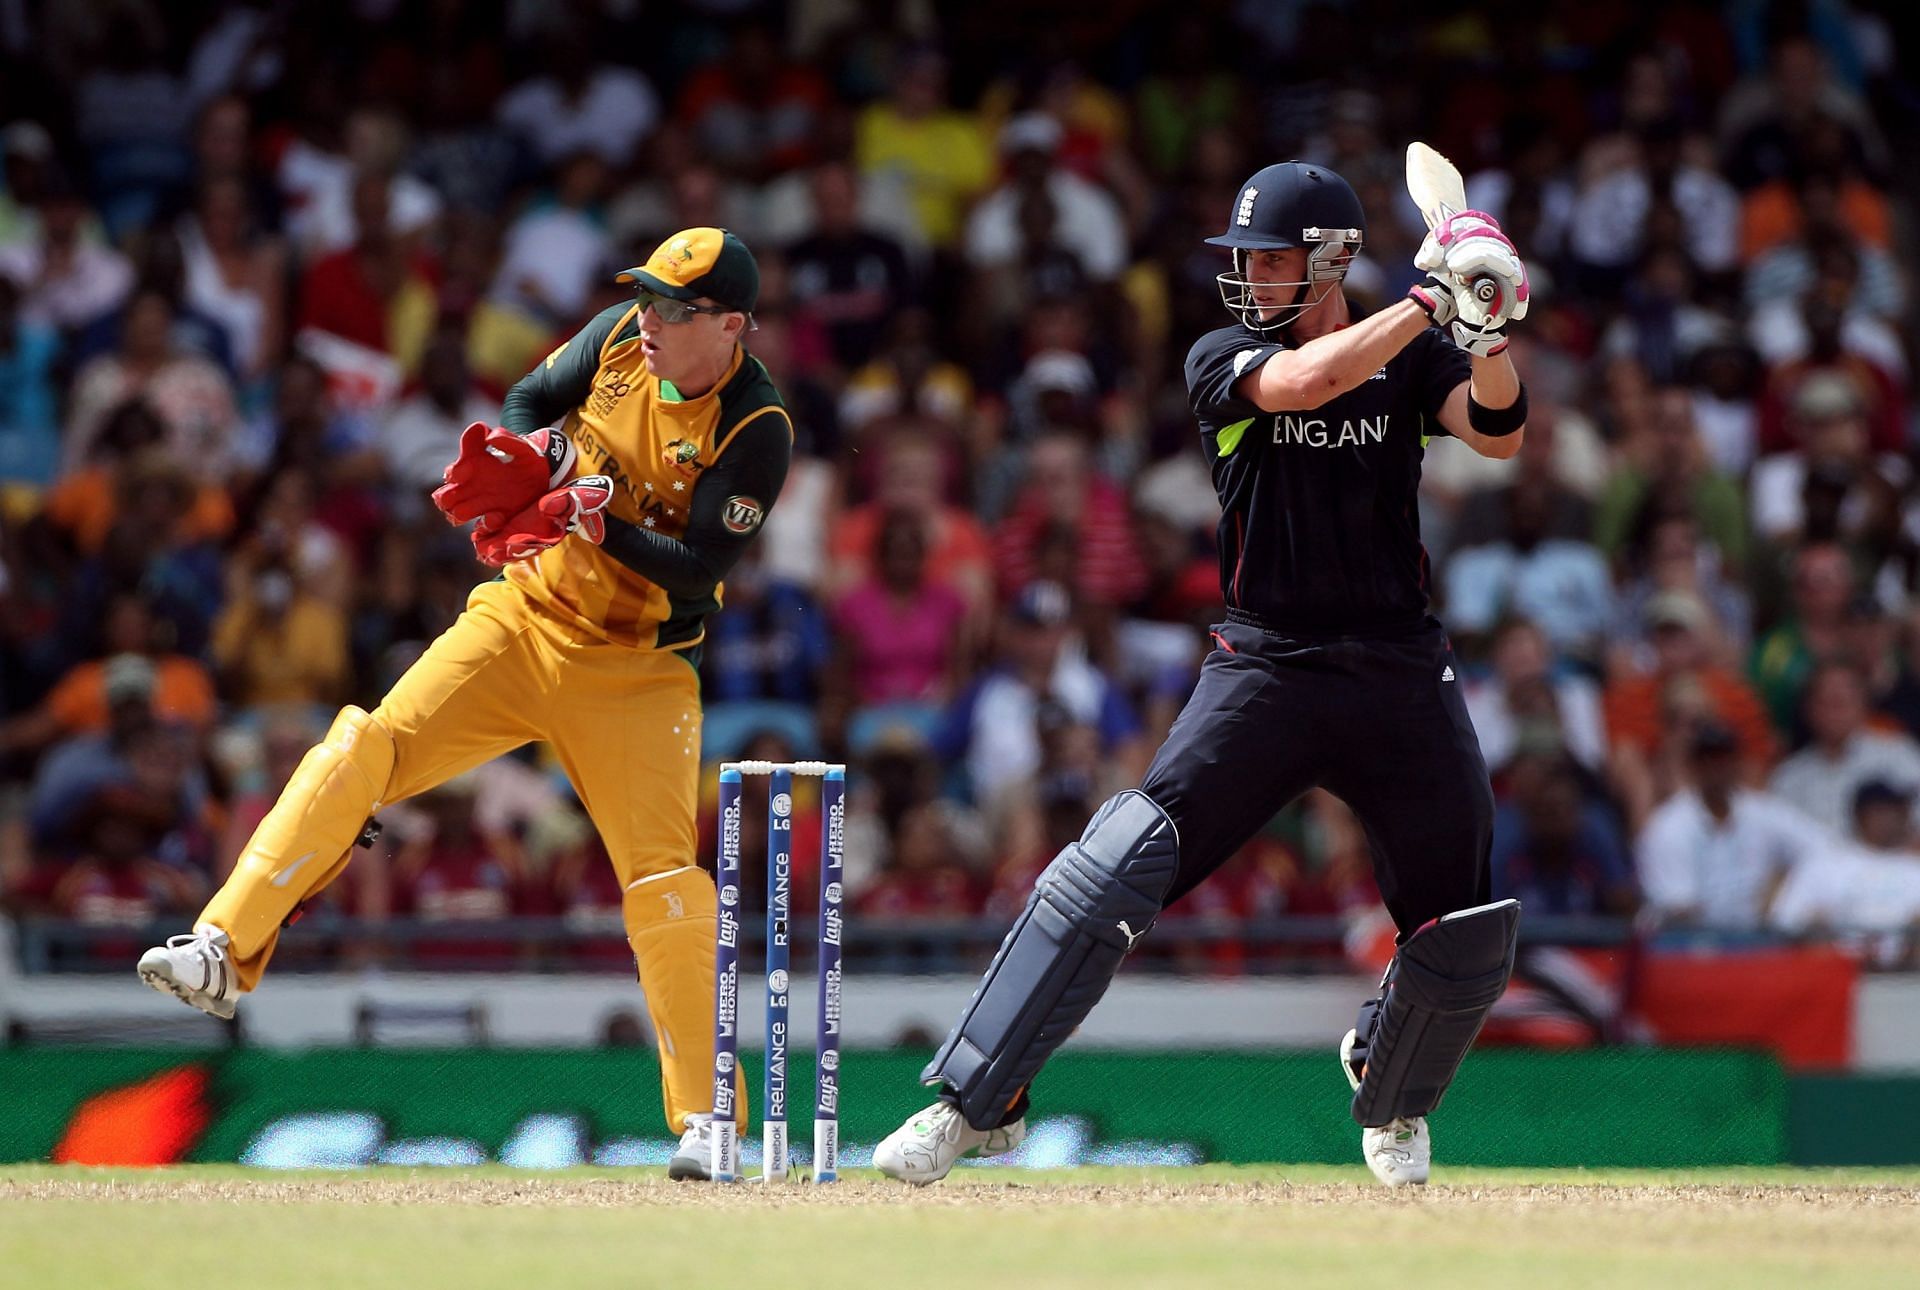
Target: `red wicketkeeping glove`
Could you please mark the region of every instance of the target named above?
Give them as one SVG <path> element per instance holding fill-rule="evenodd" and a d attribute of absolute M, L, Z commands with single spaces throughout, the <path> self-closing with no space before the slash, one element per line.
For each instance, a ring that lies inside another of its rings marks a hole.
<path fill-rule="evenodd" d="M 606 529 L 604 511 L 611 498 L 613 483 L 608 475 L 581 476 L 545 494 L 534 503 L 507 519 L 494 523 L 492 517 L 485 517 L 472 533 L 474 548 L 481 561 L 493 567 L 534 557 L 574 533 L 597 545 L 604 539 Z"/>
<path fill-rule="evenodd" d="M 443 470 L 443 485 L 434 491 L 431 498 L 452 524 L 458 525 L 491 516 L 496 520 L 519 513 L 567 478 L 574 466 L 577 451 L 564 434 L 546 428 L 525 436 L 475 422 L 462 431 L 457 458 Z"/>

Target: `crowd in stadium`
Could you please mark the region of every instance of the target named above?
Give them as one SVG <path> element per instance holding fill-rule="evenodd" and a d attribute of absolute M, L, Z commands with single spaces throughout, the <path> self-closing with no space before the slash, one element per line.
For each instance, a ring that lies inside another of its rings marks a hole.
<path fill-rule="evenodd" d="M 750 341 L 793 409 L 799 454 L 765 535 L 728 583 L 701 658 L 708 756 L 835 756 L 851 763 L 850 899 L 866 918 L 1004 916 L 1104 797 L 1135 782 L 1190 690 L 1221 600 L 1214 493 L 1186 404 L 1180 361 L 1195 336 L 1220 325 L 1218 233 L 1247 173 L 1291 156 L 1337 169 L 1366 203 L 1367 243 L 1345 286 L 1362 305 L 1399 299 L 1424 228 L 1402 189 L 1401 150 L 1422 137 L 1450 154 L 1529 260 L 1534 306 L 1512 344 L 1533 409 L 1519 458 L 1493 462 L 1439 438 L 1426 454 L 1422 532 L 1498 801 L 1494 887 L 1534 912 L 1791 935 L 1896 930 L 1920 921 L 1920 513 L 1908 344 L 1912 86 L 1898 81 L 1890 22 L 1843 3 L 1500 6 L 1450 15 L 1412 5 L 970 5 L 950 15 L 910 2 L 364 0 L 336 5 L 107 0 L 0 12 L 0 909 L 122 926 L 191 916 L 340 703 L 372 704 L 490 573 L 426 499 L 467 422 L 497 422 L 502 393 L 593 313 L 628 293 L 612 277 L 678 228 L 724 225 L 755 249 L 765 284 Z M 328 897 L 341 912 L 438 920 L 545 914 L 617 929 L 621 893 L 559 771 L 534 748 L 381 814 L 387 832 Z M 1337 801 L 1315 794 L 1166 920 L 1349 912 L 1374 902 L 1364 839 Z M 799 890 L 813 878 L 803 801 Z M 765 829 L 749 799 L 747 855 Z"/>

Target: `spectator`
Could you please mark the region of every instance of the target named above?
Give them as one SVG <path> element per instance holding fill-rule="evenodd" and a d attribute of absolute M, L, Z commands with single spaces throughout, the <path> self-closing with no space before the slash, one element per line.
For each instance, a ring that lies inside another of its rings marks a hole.
<path fill-rule="evenodd" d="M 1504 521 L 1492 539 L 1463 546 L 1452 555 L 1444 580 L 1449 625 L 1458 633 L 1480 635 L 1490 632 L 1502 615 L 1521 614 L 1539 623 L 1557 651 L 1586 659 L 1597 658 L 1612 609 L 1612 592 L 1606 563 L 1594 546 L 1577 536 L 1566 535 L 1570 510 L 1577 526 L 1578 501 L 1541 469 L 1521 473 L 1498 497 Z M 1464 544 L 1477 537 L 1471 515 L 1463 515 L 1459 537 Z"/>
<path fill-rule="evenodd" d="M 431 229 L 441 214 L 442 200 L 426 183 L 401 169 L 407 148 L 406 124 L 389 110 L 367 107 L 346 114 L 344 156 L 299 138 L 292 141 L 282 153 L 277 179 L 287 208 L 287 231 L 305 259 L 316 261 L 348 249 L 374 235 L 412 243 Z"/>
<path fill-rule="evenodd" d="M 204 181 L 191 216 L 182 221 L 178 235 L 185 264 L 185 302 L 220 325 L 243 385 L 263 379 L 281 354 L 285 324 L 285 256 L 277 239 L 261 236 L 255 227 L 247 186 L 238 176 Z"/>
<path fill-rule="evenodd" d="M 1569 243 L 1573 257 L 1588 270 L 1587 282 L 1610 296 L 1627 277 L 1621 271 L 1637 263 L 1654 246 L 1653 232 L 1664 227 L 1674 228 L 1691 264 L 1707 274 L 1721 274 L 1736 266 L 1739 246 L 1739 198 L 1731 186 L 1717 174 L 1703 167 L 1678 121 L 1669 118 L 1648 124 L 1637 137 L 1618 149 L 1613 164 L 1589 163 L 1602 171 L 1582 186 L 1572 217 Z"/>
<path fill-rule="evenodd" d="M 1910 735 L 1871 728 L 1864 677 L 1852 664 L 1838 661 L 1822 664 L 1812 672 L 1805 690 L 1805 720 L 1812 737 L 1809 746 L 1783 761 L 1771 777 L 1771 793 L 1839 836 L 1851 834 L 1856 794 L 1870 781 L 1890 785 L 1909 796 L 1920 789 L 1920 745 Z"/>
<path fill-rule="evenodd" d="M 62 631 L 67 640 L 93 640 L 112 596 L 122 591 L 138 589 L 165 624 L 179 653 L 196 654 L 204 648 L 209 624 L 218 611 L 222 593 L 221 555 L 214 542 L 232 527 L 232 511 L 225 492 L 206 483 L 196 485 L 172 452 L 152 446 L 75 478 L 48 499 L 49 518 L 77 524 L 81 559 L 71 571 L 61 599 Z M 129 415 L 124 424 L 137 427 L 141 417 Z"/>
<path fill-rule="evenodd" d="M 1795 241 L 1804 233 L 1810 207 L 1830 205 L 1851 237 L 1863 244 L 1886 250 L 1892 244 L 1891 211 L 1886 196 L 1864 174 L 1846 127 L 1835 117 L 1817 113 L 1801 125 L 1791 144 L 1787 171 L 1745 194 L 1742 213 L 1742 260 L 1749 264 L 1779 246 Z"/>
<path fill-rule="evenodd" d="M 1791 614 L 1756 643 L 1747 668 L 1779 731 L 1798 732 L 1804 688 L 1819 662 L 1839 655 L 1843 645 L 1846 607 L 1854 596 L 1855 579 L 1845 549 L 1831 542 L 1814 542 L 1803 547 L 1792 557 Z"/>
<path fill-rule="evenodd" d="M 1696 727 L 1687 744 L 1691 783 L 1654 811 L 1637 842 L 1638 871 L 1649 911 L 1661 925 L 1750 932 L 1760 928 L 1778 883 L 1794 866 L 1829 856 L 1840 844 L 1808 818 L 1771 795 L 1739 786 L 1743 775 L 1739 740 L 1724 726 L 1709 724 Z"/>
<path fill-rule="evenodd" d="M 60 339 L 51 326 L 21 316 L 21 290 L 12 279 L 0 272 L 0 487 L 13 482 L 41 489 L 52 483 L 58 469 L 60 452 L 53 367 L 60 354 Z"/>
<path fill-rule="evenodd" d="M 1065 132 L 1055 118 L 1036 112 L 1017 116 L 1001 130 L 999 143 L 1007 178 L 975 205 L 966 225 L 965 247 L 968 264 L 976 271 L 1022 270 L 1032 262 L 1034 233 L 1049 235 L 1053 243 L 1073 256 L 1086 280 L 1099 284 L 1112 283 L 1125 267 L 1128 248 L 1126 226 L 1118 202 L 1103 188 L 1071 172 L 1056 161 Z M 1044 201 L 1049 213 L 1040 224 L 1030 224 L 1023 214 L 1034 201 Z"/>
<path fill-rule="evenodd" d="M 45 853 L 67 855 L 95 841 L 85 826 L 103 812 L 120 815 L 147 831 L 145 845 L 177 867 L 205 867 L 205 838 L 196 835 L 209 792 L 193 751 L 193 737 L 181 728 L 162 723 L 153 710 L 156 670 L 146 657 L 128 654 L 110 660 L 103 676 L 109 715 L 105 730 L 76 734 L 56 745 L 39 764 L 29 800 L 29 824 L 34 845 Z"/>
<path fill-rule="evenodd" d="M 1608 752 L 1600 689 L 1584 675 L 1557 666 L 1550 642 L 1537 623 L 1517 615 L 1502 622 L 1491 635 L 1492 676 L 1467 680 L 1463 695 L 1487 766 L 1498 772 L 1518 752 L 1524 732 L 1535 729 L 1547 732 L 1554 742 L 1590 773 L 1603 773 Z"/>
<path fill-rule="evenodd" d="M 306 272 L 301 289 L 300 326 L 346 342 L 372 353 L 354 368 L 345 368 L 346 359 L 335 359 L 335 370 L 355 377 L 368 386 L 357 398 L 373 404 L 384 403 L 397 389 L 403 375 L 414 370 L 434 323 L 436 311 L 432 263 L 388 223 L 391 184 L 383 176 L 365 175 L 354 182 L 351 202 L 358 234 L 352 244 L 315 261 Z M 337 345 L 320 352 L 338 353 Z"/>
<path fill-rule="evenodd" d="M 106 657 L 77 663 L 66 672 L 36 709 L 0 724 L 0 752 L 17 749 L 38 749 L 58 739 L 105 730 L 109 724 L 108 676 L 115 661 L 143 657 L 153 669 L 152 709 L 160 721 L 205 733 L 212 725 L 218 712 L 212 682 L 205 668 L 195 659 L 161 648 L 162 632 L 145 600 L 137 593 L 119 593 L 109 600 L 102 631 Z M 120 663 L 123 677 L 131 665 Z"/>
<path fill-rule="evenodd" d="M 943 813 L 932 805 L 920 805 L 907 810 L 896 832 L 890 863 L 861 895 L 856 908 L 866 917 L 956 918 L 972 914 L 978 911 L 982 896 L 977 878 L 967 867 Z"/>
<path fill-rule="evenodd" d="M 924 47 L 899 57 L 889 97 L 866 108 L 858 121 L 857 159 L 862 172 L 894 172 L 906 185 L 924 241 L 939 251 L 953 246 L 960 234 L 966 206 L 991 180 L 992 158 L 986 135 L 975 118 L 947 107 L 947 62 L 939 52 Z"/>
<path fill-rule="evenodd" d="M 427 923 L 487 923 L 519 913 L 526 898 L 521 885 L 519 847 L 507 836 L 486 834 L 477 827 L 474 808 L 476 785 L 468 776 L 445 783 L 416 799 L 399 830 L 392 865 L 392 912 Z M 470 964 L 510 960 L 516 951 L 507 937 L 488 938 L 484 934 L 453 939 L 434 935 L 415 944 L 410 955 L 417 964 Z"/>
<path fill-rule="evenodd" d="M 1508 800 L 1497 808 L 1489 866 L 1495 899 L 1518 898 L 1530 916 L 1626 916 L 1636 912 L 1638 894 L 1626 846 L 1611 815 L 1602 805 L 1585 799 L 1579 775 L 1561 758 L 1534 759 L 1524 774 L 1516 772 Z"/>
<path fill-rule="evenodd" d="M 385 457 L 386 469 L 401 502 L 412 501 L 408 513 L 424 513 L 426 495 L 442 483 L 442 471 L 455 455 L 460 432 L 469 423 L 494 421 L 499 403 L 484 397 L 471 378 L 464 340 L 456 329 L 444 328 L 436 332 L 422 356 L 419 389 L 388 411 L 376 446 Z"/>
<path fill-rule="evenodd" d="M 928 577 L 928 544 L 924 525 L 918 516 L 898 511 L 885 518 L 878 534 L 874 577 L 852 589 L 835 607 L 837 661 L 831 673 L 850 686 L 854 705 L 867 706 L 892 703 L 943 704 L 955 693 L 963 664 L 970 662 L 973 643 L 967 638 L 971 613 L 965 598 L 952 586 Z"/>
<path fill-rule="evenodd" d="M 165 445 L 179 463 L 205 482 L 225 481 L 237 466 L 238 415 L 231 386 L 221 369 L 205 359 L 178 351 L 170 338 L 174 311 L 166 296 L 144 289 L 132 299 L 125 313 L 118 350 L 90 361 L 77 375 L 69 409 L 64 468 L 74 470 L 86 462 L 109 414 L 132 398 L 142 400 L 158 416 L 165 431 Z"/>
<path fill-rule="evenodd" d="M 1630 428 L 1619 448 L 1621 458 L 1596 507 L 1594 542 L 1609 558 L 1617 558 L 1646 513 L 1691 515 L 1700 532 L 1714 544 L 1727 571 L 1736 574 L 1745 569 L 1747 538 L 1745 512 L 1738 483 L 1712 467 L 1694 419 L 1693 399 L 1684 387 L 1663 385 L 1652 392 L 1647 404 L 1645 421 Z"/>
<path fill-rule="evenodd" d="M 1610 779 L 1631 824 L 1637 825 L 1685 779 L 1687 741 L 1693 728 L 1703 721 L 1732 732 L 1742 773 L 1748 783 L 1759 784 L 1775 758 L 1776 739 L 1759 699 L 1738 674 L 1709 658 L 1706 609 L 1697 599 L 1684 593 L 1664 593 L 1649 600 L 1646 617 L 1653 644 L 1653 660 L 1646 669 L 1610 679 L 1603 696 L 1610 750 Z"/>
<path fill-rule="evenodd" d="M 91 215 L 82 197 L 58 173 L 47 178 L 39 196 L 37 237 L 0 246 L 0 275 L 10 278 L 22 294 L 21 317 L 66 332 L 74 332 L 119 308 L 134 287 L 134 273 L 126 257 L 102 243 L 83 236 Z"/>
<path fill-rule="evenodd" d="M 1913 790 L 1870 780 L 1858 788 L 1852 802 L 1852 831 L 1861 845 L 1797 864 L 1776 893 L 1769 911 L 1769 925 L 1778 930 L 1799 935 L 1912 931 L 1920 926 L 1920 838 L 1915 838 Z M 1897 941 L 1891 954 L 1880 956 L 1883 966 L 1899 966 Z"/>
<path fill-rule="evenodd" d="M 103 213 L 109 229 L 117 233 L 147 222 L 184 186 L 189 162 L 186 139 L 192 105 L 183 82 L 167 63 L 167 32 L 158 6 L 140 0 L 120 4 L 103 27 L 99 47 L 73 86 L 75 128 L 90 161 L 90 184 L 95 191 L 110 195 Z"/>
<path fill-rule="evenodd" d="M 1624 310 L 1602 337 L 1602 354 L 1607 357 L 1635 356 L 1651 379 L 1660 384 L 1678 383 L 1685 377 L 1697 355 L 1710 346 L 1737 338 L 1737 331 L 1732 321 L 1698 303 L 1700 296 L 1688 258 L 1675 246 L 1651 248 L 1636 278 L 1624 291 Z"/>
<path fill-rule="evenodd" d="M 1815 401 L 1859 403 L 1867 420 L 1869 444 L 1875 453 L 1901 453 L 1905 451 L 1904 395 L 1899 383 L 1885 367 L 1864 354 L 1846 348 L 1844 337 L 1845 317 L 1840 307 L 1815 295 L 1802 302 L 1801 313 L 1807 337 L 1806 353 L 1774 365 L 1766 374 L 1759 405 L 1758 446 L 1762 454 L 1790 452 L 1801 446 L 1802 395 L 1810 393 Z M 1846 389 L 1846 397 L 1831 392 Z"/>
<path fill-rule="evenodd" d="M 934 346 L 933 321 L 923 309 L 913 308 L 898 314 L 873 359 L 848 377 L 841 399 L 840 414 L 845 435 L 857 445 L 877 423 L 897 419 L 915 421 L 929 432 L 955 431 L 964 424 L 973 404 L 973 390 L 965 369 L 942 356 Z"/>
<path fill-rule="evenodd" d="M 1084 650 L 1070 632 L 1072 606 L 1067 590 L 1054 582 L 1036 582 L 1020 590 L 1006 612 L 994 662 L 954 704 L 939 749 L 948 758 L 966 763 L 974 800 L 996 816 L 1008 791 L 1029 780 L 1041 763 L 1039 714 L 1045 702 L 1057 703 L 1074 720 L 1095 728 L 1107 764 L 1131 770 L 1139 758 L 1137 718 L 1122 692 L 1085 657 Z"/>
<path fill-rule="evenodd" d="M 1220 65 L 1215 53 L 1223 42 L 1214 17 L 1205 11 L 1183 10 L 1176 16 L 1158 67 L 1141 82 L 1136 99 L 1135 118 L 1147 164 L 1158 177 L 1177 177 L 1203 132 L 1228 126 L 1244 118 L 1244 91 L 1241 81 Z"/>
<path fill-rule="evenodd" d="M 248 560 L 237 560 L 229 570 L 229 601 L 214 627 L 212 652 L 225 695 L 239 707 L 276 704 L 333 706 L 346 698 L 350 673 L 347 621 L 340 610 L 302 588 L 282 556 L 263 549 Z"/>
<path fill-rule="evenodd" d="M 105 809 L 91 812 L 79 826 L 81 841 L 73 857 L 59 860 L 41 859 L 6 893 L 13 907 L 58 918 L 84 927 L 144 929 L 164 919 L 191 915 L 205 899 L 206 886 L 203 875 L 165 863 L 154 854 L 152 830 L 136 817 Z M 120 958 L 137 942 L 113 943 L 93 942 L 93 957 L 107 962 Z"/>
<path fill-rule="evenodd" d="M 820 119 L 827 111 L 831 91 L 822 77 L 808 66 L 786 58 L 772 29 L 764 22 L 750 21 L 740 26 L 728 48 L 691 74 L 681 88 L 674 116 L 689 126 L 702 153 L 729 172 L 758 179 L 811 162 Z"/>
<path fill-rule="evenodd" d="M 513 88 L 499 104 L 497 119 L 509 130 L 523 138 L 544 163 L 551 164 L 585 149 L 595 151 L 611 170 L 624 170 L 661 119 L 658 95 L 645 75 L 636 69 L 600 60 L 586 42 L 565 35 L 554 39 L 539 64 L 543 72 Z"/>
<path fill-rule="evenodd" d="M 978 623 L 991 604 L 993 577 L 992 554 L 986 530 L 970 512 L 949 502 L 942 449 L 928 439 L 900 432 L 881 445 L 879 472 L 874 499 L 845 511 L 835 522 L 829 535 L 830 569 L 827 594 L 832 601 L 875 576 L 881 531 L 892 516 L 912 516 L 923 526 L 926 550 L 926 575 L 930 581 L 951 586 L 964 598 Z"/>
<path fill-rule="evenodd" d="M 846 371 L 855 371 L 871 360 L 886 328 L 910 297 L 910 273 L 904 250 L 897 241 L 865 225 L 860 219 L 858 178 L 852 167 L 842 162 L 827 162 L 810 171 L 810 195 L 815 218 L 813 231 L 787 249 L 790 286 L 796 306 L 808 311 L 826 325 L 835 361 Z"/>
<path fill-rule="evenodd" d="M 1753 527 L 1756 535 L 1784 545 L 1804 536 L 1816 540 L 1840 540 L 1866 554 L 1881 558 L 1891 553 L 1900 523 L 1898 479 L 1905 477 L 1904 464 L 1897 459 L 1877 459 L 1873 454 L 1865 406 L 1855 386 L 1839 375 L 1825 375 L 1803 382 L 1796 391 L 1792 423 L 1798 449 L 1764 458 L 1754 468 L 1751 481 Z"/>
<path fill-rule="evenodd" d="M 1710 652 L 1721 661 L 1733 662 L 1744 658 L 1750 641 L 1753 611 L 1750 598 L 1741 585 L 1726 578 L 1718 551 L 1701 537 L 1695 520 L 1688 514 L 1665 514 L 1651 510 L 1642 512 L 1643 532 L 1632 542 L 1622 570 L 1622 582 L 1617 600 L 1617 617 L 1611 633 L 1613 651 L 1627 655 L 1625 666 L 1641 666 L 1651 657 L 1652 641 L 1647 629 L 1647 608 L 1655 596 L 1665 593 L 1688 594 L 1710 610 L 1707 628 Z"/>
<path fill-rule="evenodd" d="M 497 275 L 490 295 L 495 306 L 514 311 L 551 333 L 558 331 L 585 311 L 594 288 L 605 276 L 614 252 L 599 205 L 607 179 L 606 165 L 595 153 L 582 150 L 559 163 L 552 201 L 535 204 L 508 229 Z"/>
<path fill-rule="evenodd" d="M 1127 499 L 1115 485 L 1092 471 L 1087 447 L 1077 436 L 1052 432 L 1034 443 L 1027 457 L 1027 481 L 994 536 L 995 565 L 1003 590 L 1014 591 L 1038 575 L 1049 544 L 1058 543 L 1066 554 L 1065 565 L 1050 575 L 1064 578 L 1075 601 L 1098 609 L 1128 604 L 1145 583 L 1145 569 L 1136 550 Z"/>
<path fill-rule="evenodd" d="M 33 120 L 15 120 L 0 130 L 0 250 L 37 241 L 40 224 L 39 206 L 56 166 L 55 150 L 52 137 L 44 126 Z"/>
<path fill-rule="evenodd" d="M 1829 333 L 1836 327 L 1828 315 L 1838 315 L 1837 340 L 1839 350 L 1861 356 L 1902 380 L 1908 369 L 1903 343 L 1891 324 L 1905 301 L 1898 267 L 1885 255 L 1858 251 L 1829 225 L 1811 228 L 1802 242 L 1776 249 L 1754 266 L 1748 277 L 1748 338 L 1767 364 L 1783 364 L 1810 354 L 1817 342 L 1826 350 L 1834 341 L 1816 334 L 1816 327 Z"/>
<path fill-rule="evenodd" d="M 715 704 L 766 701 L 812 705 L 821 695 L 822 675 L 829 663 L 831 644 L 827 617 L 818 601 L 802 586 L 775 574 L 767 567 L 764 542 L 750 547 L 728 576 L 725 587 L 728 612 L 709 619 L 701 669 L 710 725 Z"/>
<path fill-rule="evenodd" d="M 1721 103 L 1718 131 L 1732 181 L 1746 189 L 1789 173 L 1794 155 L 1793 142 L 1818 118 L 1837 125 L 1845 137 L 1844 150 L 1849 156 L 1873 158 L 1884 154 L 1870 115 L 1860 95 L 1840 82 L 1817 41 L 1809 33 L 1789 31 L 1770 46 L 1765 72 L 1756 70 L 1731 90 Z"/>

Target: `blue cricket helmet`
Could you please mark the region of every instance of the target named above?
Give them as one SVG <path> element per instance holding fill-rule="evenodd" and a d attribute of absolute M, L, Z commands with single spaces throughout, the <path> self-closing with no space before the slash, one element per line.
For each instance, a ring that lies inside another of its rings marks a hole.
<path fill-rule="evenodd" d="M 1265 166 L 1240 187 L 1224 233 L 1204 240 L 1208 244 L 1232 249 L 1234 270 L 1217 276 L 1224 304 L 1246 327 L 1261 332 L 1283 328 L 1325 295 L 1306 298 L 1313 285 L 1340 282 L 1365 239 L 1365 215 L 1359 200 L 1350 185 L 1334 171 L 1311 163 L 1293 161 Z M 1247 279 L 1248 251 L 1307 247 L 1309 253 L 1307 278 L 1297 282 L 1252 283 Z M 1255 285 L 1268 289 L 1295 287 L 1293 302 L 1265 318 L 1252 296 Z"/>

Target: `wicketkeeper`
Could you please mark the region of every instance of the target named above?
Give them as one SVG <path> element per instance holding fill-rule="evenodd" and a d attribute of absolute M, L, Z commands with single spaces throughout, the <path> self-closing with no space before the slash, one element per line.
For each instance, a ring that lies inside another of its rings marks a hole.
<path fill-rule="evenodd" d="M 793 426 L 765 369 L 742 345 L 758 297 L 759 270 L 747 246 L 725 229 L 692 228 L 667 239 L 645 264 L 619 275 L 637 286 L 635 301 L 604 310 L 509 391 L 499 428 L 469 425 L 433 499 L 452 523 L 470 523 L 478 556 L 504 574 L 472 592 L 464 613 L 397 682 L 374 711 L 344 707 L 323 742 L 311 749 L 192 930 L 144 953 L 137 969 L 146 982 L 218 1017 L 233 1017 L 238 996 L 256 987 L 289 916 L 342 872 L 374 813 L 535 739 L 550 741 L 604 842 L 624 888 L 624 920 L 659 1043 L 667 1123 L 684 1137 L 674 1176 L 705 1176 L 711 1102 L 716 887 L 694 860 L 702 711 L 696 670 L 706 617 L 721 608 L 721 581 L 762 526 L 789 470 Z"/>

